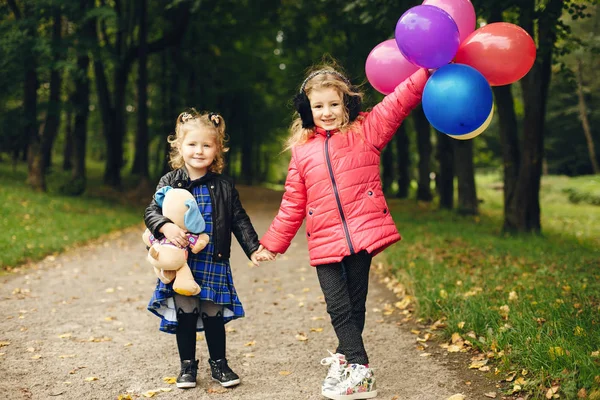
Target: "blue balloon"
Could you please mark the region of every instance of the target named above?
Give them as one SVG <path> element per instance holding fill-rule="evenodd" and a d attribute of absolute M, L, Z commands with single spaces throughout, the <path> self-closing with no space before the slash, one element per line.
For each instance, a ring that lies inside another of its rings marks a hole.
<path fill-rule="evenodd" d="M 479 128 L 486 120 L 490 114 L 493 104 L 492 89 L 483 75 L 472 67 L 462 64 L 449 64 L 438 69 L 429 79 L 425 86 L 422 98 L 423 110 L 430 124 L 436 129 L 446 134 L 453 135 L 460 135 L 467 134 Z"/>

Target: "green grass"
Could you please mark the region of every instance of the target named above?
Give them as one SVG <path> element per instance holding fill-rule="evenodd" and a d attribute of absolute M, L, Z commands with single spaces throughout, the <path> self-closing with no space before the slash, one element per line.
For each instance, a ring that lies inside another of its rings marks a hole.
<path fill-rule="evenodd" d="M 70 197 L 59 194 L 59 187 L 69 180 L 65 173 L 55 172 L 48 176 L 48 193 L 36 193 L 25 184 L 26 176 L 26 166 L 18 165 L 15 171 L 8 163 L 0 163 L 0 247 L 0 271 L 9 267 L 16 266 L 25 262 L 39 260 L 50 254 L 60 252 L 111 232 L 141 223 L 143 218 L 143 208 L 137 200 L 123 192 L 117 192 L 100 184 L 101 168 L 97 165 L 90 165 L 88 171 L 90 188 L 82 197 Z"/>
<path fill-rule="evenodd" d="M 445 339 L 456 332 L 473 343 L 475 349 L 492 352 L 498 368 L 506 374 L 512 371 L 529 371 L 524 389 L 540 397 L 553 384 L 559 384 L 561 398 L 577 398 L 578 390 L 585 388 L 590 398 L 600 398 L 600 357 L 591 354 L 600 350 L 600 207 L 582 203 L 576 205 L 569 202 L 563 188 L 578 184 L 566 177 L 544 177 L 541 192 L 543 236 L 505 236 L 501 234 L 502 218 L 502 190 L 498 190 L 500 177 L 487 175 L 478 177 L 478 196 L 483 199 L 480 217 L 461 217 L 452 212 L 427 210 L 419 207 L 414 201 L 391 201 L 394 218 L 405 240 L 387 251 L 387 259 L 395 273 L 417 298 L 417 316 L 431 321 L 446 317 Z"/>

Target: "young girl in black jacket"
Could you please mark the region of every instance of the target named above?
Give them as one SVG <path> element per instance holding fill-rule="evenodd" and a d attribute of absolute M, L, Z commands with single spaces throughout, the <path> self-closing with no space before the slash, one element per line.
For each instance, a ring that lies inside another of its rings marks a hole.
<path fill-rule="evenodd" d="M 177 379 L 177 388 L 191 388 L 196 386 L 198 362 L 195 357 L 196 331 L 204 331 L 210 357 L 209 362 L 212 378 L 226 388 L 240 383 L 240 379 L 228 365 L 226 357 L 226 336 L 224 324 L 231 320 L 244 316 L 244 311 L 233 284 L 229 261 L 232 231 L 245 252 L 254 264 L 258 265 L 256 251 L 259 247 L 258 237 L 240 201 L 238 193 L 232 181 L 220 174 L 224 166 L 225 138 L 225 122 L 221 116 L 213 113 L 200 113 L 193 109 L 178 115 L 175 134 L 169 137 L 171 147 L 170 164 L 174 169 L 160 179 L 157 190 L 165 186 L 188 189 L 194 196 L 206 223 L 205 232 L 209 234 L 210 240 L 207 246 L 197 254 L 189 253 L 188 264 L 201 290 L 197 296 L 184 296 L 174 292 L 171 284 L 164 284 L 159 280 L 147 309 L 161 318 L 160 331 L 175 333 L 181 362 L 181 371 Z M 145 211 L 145 224 L 156 239 L 164 237 L 174 245 L 184 248 L 188 245 L 186 232 L 163 216 L 157 203 L 153 200 Z"/>

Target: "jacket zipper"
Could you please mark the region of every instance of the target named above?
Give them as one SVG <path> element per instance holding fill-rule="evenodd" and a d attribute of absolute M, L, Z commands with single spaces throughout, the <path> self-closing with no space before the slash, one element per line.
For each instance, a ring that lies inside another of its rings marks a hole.
<path fill-rule="evenodd" d="M 328 150 L 328 142 L 331 136 L 330 131 L 326 131 L 325 152 L 327 165 L 331 180 L 338 208 L 341 218 L 346 238 L 351 254 L 355 253 L 353 246 L 351 242 L 348 228 L 338 191 L 332 168 Z"/>

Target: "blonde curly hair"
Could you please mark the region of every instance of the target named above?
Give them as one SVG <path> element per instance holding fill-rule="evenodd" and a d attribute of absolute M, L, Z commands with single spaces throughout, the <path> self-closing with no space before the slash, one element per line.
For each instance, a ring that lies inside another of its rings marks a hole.
<path fill-rule="evenodd" d="M 167 138 L 171 148 L 169 163 L 172 169 L 182 168 L 185 164 L 180 149 L 185 136 L 191 131 L 195 130 L 208 129 L 214 131 L 217 150 L 213 163 L 207 168 L 211 172 L 221 173 L 225 165 L 224 154 L 230 149 L 225 146 L 227 139 L 225 130 L 226 126 L 223 117 L 218 114 L 210 112 L 198 112 L 193 107 L 179 114 L 176 121 L 175 133 Z"/>

